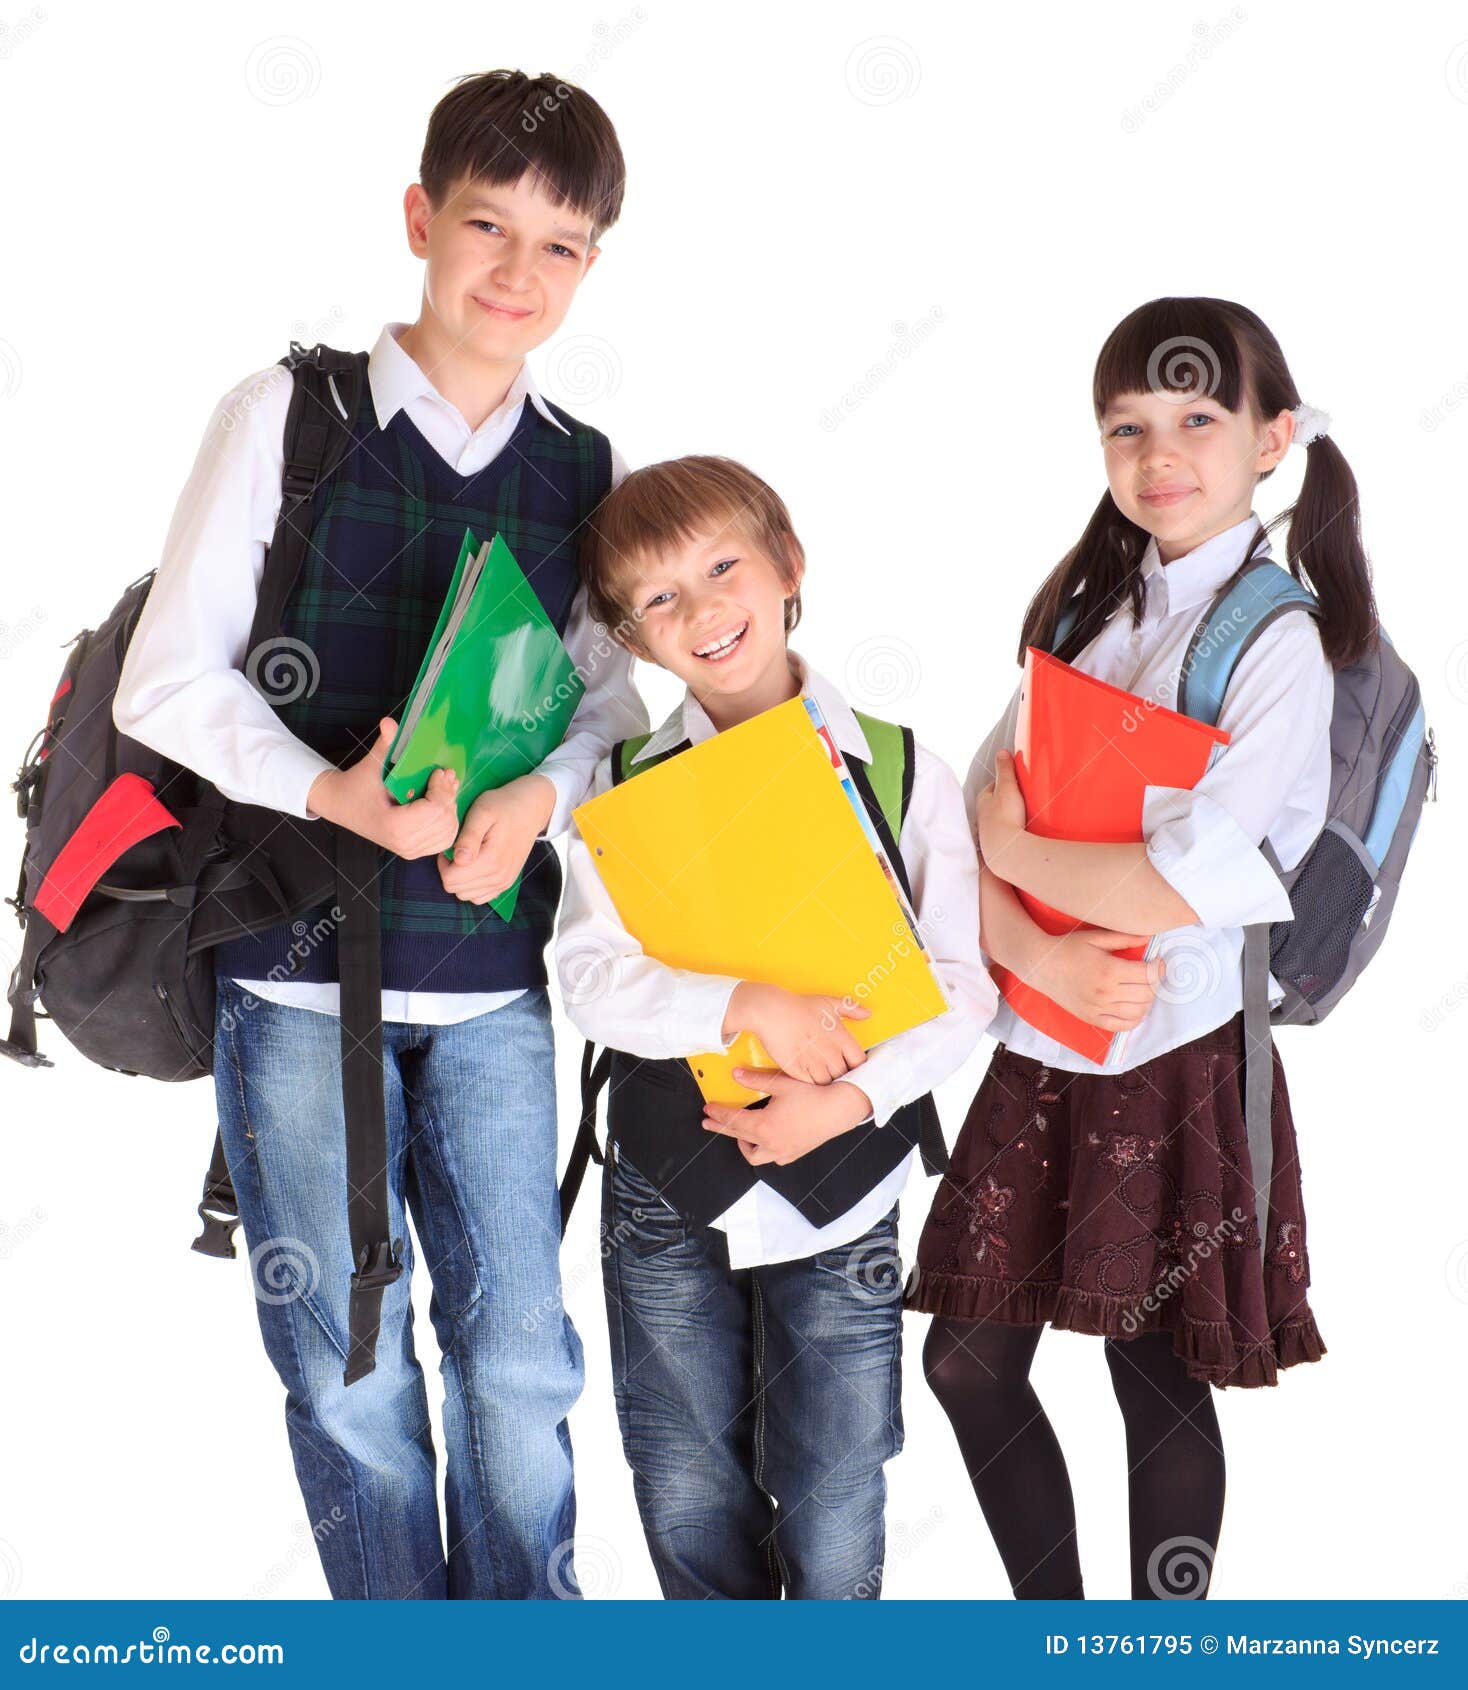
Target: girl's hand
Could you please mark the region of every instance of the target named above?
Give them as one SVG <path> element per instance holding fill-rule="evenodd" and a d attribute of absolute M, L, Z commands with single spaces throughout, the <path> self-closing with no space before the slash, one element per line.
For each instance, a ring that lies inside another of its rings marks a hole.
<path fill-rule="evenodd" d="M 1027 819 L 1026 805 L 1017 779 L 1012 753 L 1001 750 L 996 757 L 996 779 L 979 795 L 976 806 L 980 848 L 985 863 L 1002 875 L 1002 855 L 1014 837 L 1025 830 Z"/>
<path fill-rule="evenodd" d="M 1164 971 L 1163 958 L 1137 962 L 1112 953 L 1148 943 L 1146 937 L 1099 929 L 1088 929 L 1051 939 L 1030 981 L 1064 1008 L 1088 1023 L 1111 1032 L 1127 1031 L 1140 1023 L 1148 1013 Z"/>

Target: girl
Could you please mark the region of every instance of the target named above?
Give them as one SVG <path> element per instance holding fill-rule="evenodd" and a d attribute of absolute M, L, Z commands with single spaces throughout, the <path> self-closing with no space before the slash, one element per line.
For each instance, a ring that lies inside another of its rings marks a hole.
<path fill-rule="evenodd" d="M 1016 1597 L 1081 1597 L 1071 1489 L 1061 1451 L 1027 1378 L 1043 1324 L 1100 1336 L 1127 1432 L 1132 1596 L 1206 1595 L 1222 1511 L 1225 1467 L 1210 1386 L 1275 1384 L 1278 1370 L 1325 1354 L 1306 1296 L 1309 1277 L 1297 1148 L 1283 1072 L 1274 1053 L 1268 1238 L 1258 1236 L 1243 1109 L 1242 928 L 1291 917 L 1290 901 L 1261 847 L 1292 869 L 1323 825 L 1329 787 L 1333 671 L 1369 650 L 1377 627 L 1352 474 L 1321 413 L 1305 406 L 1271 331 L 1247 308 L 1212 298 L 1163 298 L 1144 305 L 1119 323 L 1100 352 L 1092 387 L 1109 485 L 1083 534 L 1029 603 L 1019 647 L 1051 648 L 1063 610 L 1079 611 L 1056 654 L 1087 674 L 1175 708 L 1180 660 L 1211 597 L 1245 560 L 1270 549 L 1252 497 L 1294 443 L 1309 448 L 1299 500 L 1268 527 L 1288 522 L 1287 563 L 1316 593 L 1320 617 L 1298 608 L 1270 625 L 1239 661 L 1219 719 L 1231 742 L 1195 790 L 1148 787 L 1139 845 L 1059 842 L 1028 834 L 1012 761 L 1018 694 L 973 761 L 966 788 L 980 853 L 982 950 L 1091 1023 L 1128 1034 L 1119 1062 L 1099 1066 L 1038 1032 L 1001 1005 L 993 1027 L 998 1043 L 922 1235 L 906 1306 L 934 1314 L 923 1357 L 929 1381 L 951 1421 Z M 1096 927 L 1054 940 L 1027 917 L 1018 888 Z M 1161 960 L 1133 963 L 1112 953 L 1158 933 Z"/>

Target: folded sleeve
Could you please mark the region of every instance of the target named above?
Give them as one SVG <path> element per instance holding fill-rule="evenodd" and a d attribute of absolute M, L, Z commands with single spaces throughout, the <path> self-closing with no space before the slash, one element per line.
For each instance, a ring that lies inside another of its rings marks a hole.
<path fill-rule="evenodd" d="M 1315 831 L 1323 822 L 1328 785 L 1334 678 L 1312 616 L 1292 611 L 1262 633 L 1242 659 L 1231 682 L 1218 725 L 1230 734 L 1229 744 L 1193 790 L 1153 786 L 1145 789 L 1142 823 L 1148 858 L 1159 874 L 1189 903 L 1204 928 L 1228 927 L 1291 919 L 1290 897 L 1259 848 L 1305 784 L 1316 796 Z"/>
<path fill-rule="evenodd" d="M 980 958 L 978 944 L 978 863 L 965 813 L 965 799 L 955 775 L 941 760 L 918 745 L 911 798 L 899 845 L 911 886 L 914 916 L 950 1006 L 941 1016 L 882 1042 L 846 1078 L 869 1096 L 877 1125 L 884 1125 L 897 1109 L 930 1091 L 960 1067 L 975 1047 L 997 1008 L 997 991 Z"/>
<path fill-rule="evenodd" d="M 727 1050 L 733 1042 L 722 1038 L 723 1021 L 738 979 L 671 967 L 649 957 L 624 927 L 595 867 L 590 851 L 573 821 L 568 838 L 566 884 L 555 948 L 556 969 L 564 1008 L 573 1025 L 592 1042 L 649 1059 L 681 1058 L 703 1052 Z M 592 780 L 592 796 L 611 786 L 610 758 L 603 758 Z"/>

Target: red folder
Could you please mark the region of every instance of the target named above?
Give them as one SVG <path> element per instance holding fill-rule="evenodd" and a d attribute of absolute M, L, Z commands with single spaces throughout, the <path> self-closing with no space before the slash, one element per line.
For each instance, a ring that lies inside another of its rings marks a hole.
<path fill-rule="evenodd" d="M 1026 805 L 1028 830 L 1043 837 L 1108 843 L 1141 841 L 1144 790 L 1148 785 L 1192 789 L 1230 740 L 1227 733 L 1087 675 L 1035 648 L 1027 649 L 1016 732 L 1015 771 Z M 1036 1029 L 1100 1065 L 1119 1052 L 1123 1037 L 1081 1020 L 998 964 L 992 970 L 998 989 L 1013 1011 Z M 1044 931 L 1057 936 L 1095 925 L 1071 917 L 1016 889 L 1024 908 Z M 1137 946 L 1115 954 L 1140 961 L 1150 947 Z"/>

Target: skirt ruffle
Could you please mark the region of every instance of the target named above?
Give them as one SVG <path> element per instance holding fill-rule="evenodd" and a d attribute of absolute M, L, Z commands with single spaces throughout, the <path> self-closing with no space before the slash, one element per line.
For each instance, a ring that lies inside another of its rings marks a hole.
<path fill-rule="evenodd" d="M 961 1319 L 1053 1327 L 1122 1341 L 1145 1332 L 1166 1330 L 1190 1377 L 1222 1387 L 1274 1386 L 1282 1369 L 1319 1359 L 1327 1352 L 1306 1297 L 1309 1276 L 1298 1152 L 1282 1067 L 1274 1054 L 1268 1249 L 1259 1234 L 1243 1109 L 1242 1017 L 1123 1074 L 1091 1075 L 1051 1069 L 999 1046 L 974 1100 L 923 1232 L 904 1298 L 907 1309 Z"/>

